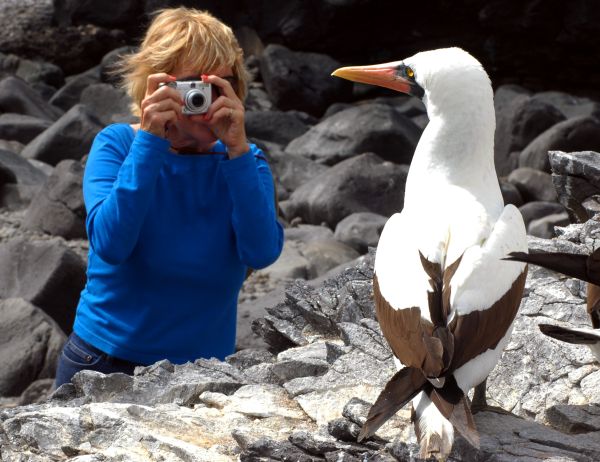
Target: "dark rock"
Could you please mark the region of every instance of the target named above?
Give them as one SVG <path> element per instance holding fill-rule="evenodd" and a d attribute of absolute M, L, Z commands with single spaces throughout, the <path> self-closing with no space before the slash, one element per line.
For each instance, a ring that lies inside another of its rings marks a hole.
<path fill-rule="evenodd" d="M 342 322 L 338 324 L 341 332 L 341 337 L 347 345 L 350 345 L 380 361 L 384 361 L 390 358 L 392 354 L 390 349 L 382 335 L 377 322 L 370 320 L 363 320 L 360 325 L 350 322 Z"/>
<path fill-rule="evenodd" d="M 565 226 L 569 224 L 569 217 L 566 211 L 564 212 L 548 215 L 531 221 L 527 228 L 527 233 L 533 236 L 546 239 L 550 239 L 556 236 L 555 227 L 558 226 Z"/>
<path fill-rule="evenodd" d="M 369 403 L 359 398 L 354 397 L 344 407 L 342 414 L 345 418 L 354 423 L 362 427 L 366 421 L 368 413 L 373 403 Z"/>
<path fill-rule="evenodd" d="M 292 192 L 302 185 L 306 183 L 325 171 L 329 169 L 327 166 L 320 164 L 305 157 L 290 155 L 278 149 L 269 151 L 270 159 L 270 164 L 275 176 L 285 189 Z"/>
<path fill-rule="evenodd" d="M 240 457 L 240 462 L 272 461 L 316 462 L 324 459 L 307 454 L 296 446 L 288 442 L 279 442 L 267 437 L 263 437 L 253 442 L 247 446 L 244 452 Z"/>
<path fill-rule="evenodd" d="M 264 50 L 265 46 L 255 29 L 245 26 L 235 28 L 234 32 L 246 59 L 246 68 L 252 69 L 260 65 L 259 59 Z"/>
<path fill-rule="evenodd" d="M 25 146 L 21 143 L 17 141 L 12 141 L 4 140 L 0 139 L 0 148 L 1 150 L 5 150 L 13 153 L 18 154 L 23 150 Z"/>
<path fill-rule="evenodd" d="M 6 113 L 1 115 L 0 116 L 0 138 L 7 140 L 15 140 L 24 144 L 28 143 L 50 126 L 51 122 L 48 120 L 21 114 Z"/>
<path fill-rule="evenodd" d="M 400 114 L 391 106 L 383 104 L 365 104 L 341 111 L 326 119 L 312 128 L 302 136 L 292 141 L 285 149 L 286 153 L 304 156 L 325 164 L 331 165 L 358 154 L 366 152 L 373 152 L 383 158 L 399 164 L 409 164 L 421 134 L 421 130 L 407 117 Z"/>
<path fill-rule="evenodd" d="M 29 241 L 22 237 L 19 237 L 0 243 L 0 298 L 19 297 L 32 303 L 46 312 L 67 334 L 71 330 L 80 293 L 85 283 L 85 264 L 79 256 L 71 250 L 59 239 Z"/>
<path fill-rule="evenodd" d="M 329 106 L 326 111 L 323 115 L 321 119 L 322 120 L 326 119 L 341 111 L 354 107 L 354 105 L 350 103 L 336 102 Z"/>
<path fill-rule="evenodd" d="M 110 5 L 110 8 L 93 0 L 53 0 L 54 12 L 53 17 L 56 23 L 61 26 L 67 26 L 75 24 L 91 24 L 111 28 L 123 28 L 128 25 L 139 21 L 142 13 L 142 3 L 137 0 L 124 0 Z"/>
<path fill-rule="evenodd" d="M 84 105 L 78 104 L 74 106 L 50 127 L 26 146 L 22 153 L 23 157 L 40 160 L 52 165 L 58 164 L 61 160 L 70 159 L 80 160 L 88 151 L 95 136 L 102 128 L 102 124 Z"/>
<path fill-rule="evenodd" d="M 61 110 L 50 105 L 33 89 L 23 80 L 19 78 L 10 76 L 0 81 L 0 112 L 7 113 L 17 113 L 51 121 L 57 120 L 62 114 Z"/>
<path fill-rule="evenodd" d="M 546 415 L 549 422 L 553 427 L 562 432 L 571 434 L 575 434 L 592 432 L 596 432 L 600 431 L 600 405 L 596 404 L 590 404 L 588 405 L 560 405 L 552 406 L 546 411 Z"/>
<path fill-rule="evenodd" d="M 90 85 L 82 92 L 80 100 L 87 107 L 89 112 L 99 119 L 103 125 L 108 125 L 112 123 L 134 123 L 138 121 L 138 118 L 131 115 L 130 109 L 131 99 L 123 90 L 114 88 L 111 84 L 99 83 Z"/>
<path fill-rule="evenodd" d="M 290 198 L 286 214 L 289 220 L 299 215 L 305 223 L 320 224 L 324 222 L 333 229 L 344 218 L 352 213 L 363 212 L 371 212 L 386 216 L 401 211 L 403 204 L 404 192 L 408 166 L 399 165 L 384 161 L 375 154 L 366 153 L 341 162 L 297 189 Z"/>
<path fill-rule="evenodd" d="M 86 238 L 85 221 L 85 207 L 82 190 L 83 178 L 83 167 L 79 161 L 66 160 L 59 163 L 52 174 L 31 203 L 25 215 L 23 222 L 23 228 L 41 231 L 56 236 L 61 236 L 67 239 L 80 238 Z"/>
<path fill-rule="evenodd" d="M 295 359 L 279 361 L 272 366 L 271 371 L 283 382 L 285 382 L 298 377 L 313 377 L 325 374 L 329 368 L 329 364 L 321 359 L 316 359 L 311 358 L 307 359 Z"/>
<path fill-rule="evenodd" d="M 600 194 L 600 153 L 590 151 L 567 153 L 559 151 L 551 151 L 549 155 L 552 171 L 552 180 L 557 193 L 559 202 L 565 207 L 574 221 L 584 222 L 591 218 L 581 204 L 589 197 Z"/>
<path fill-rule="evenodd" d="M 525 202 L 536 201 L 557 201 L 556 192 L 553 185 L 551 174 L 527 167 L 523 167 L 515 170 L 508 176 L 508 181 L 516 186 L 523 198 Z"/>
<path fill-rule="evenodd" d="M 545 171 L 550 173 L 550 163 L 548 159 L 548 152 L 556 150 L 568 152 L 588 150 L 593 150 L 600 151 L 600 120 L 590 117 L 577 117 L 567 120 L 555 125 L 540 135 L 529 144 L 522 152 L 519 159 L 519 167 L 530 167 Z"/>
<path fill-rule="evenodd" d="M 271 111 L 247 111 L 245 115 L 246 133 L 251 138 L 257 138 L 281 144 L 286 145 L 292 140 L 302 135 L 310 128 L 293 112 Z"/>
<path fill-rule="evenodd" d="M 274 109 L 273 104 L 265 90 L 263 85 L 254 82 L 249 85 L 248 93 L 246 99 L 244 103 L 246 110 L 251 111 L 249 110 L 263 111 L 272 110 Z"/>
<path fill-rule="evenodd" d="M 53 391 L 55 370 L 53 370 L 50 378 L 44 378 L 33 381 L 23 392 L 19 398 L 19 406 L 23 406 L 36 403 L 41 403 L 46 401 Z M 60 348 L 56 353 L 57 358 L 61 354 Z M 59 328 L 57 329 L 61 336 L 65 335 Z M 60 344 L 61 348 L 65 340 L 63 339 Z"/>
<path fill-rule="evenodd" d="M 348 82 L 341 79 L 323 78 L 339 67 L 340 63 L 326 55 L 291 51 L 284 46 L 271 44 L 265 50 L 261 58 L 261 72 L 266 89 L 275 106 L 282 110 L 295 109 L 305 111 L 319 117 L 331 103 L 348 98 L 351 86 Z"/>
<path fill-rule="evenodd" d="M 329 434 L 342 441 L 352 442 L 356 442 L 359 433 L 361 428 L 355 423 L 350 421 L 345 418 L 339 418 L 334 420 L 333 420 L 328 423 L 328 430 Z"/>
<path fill-rule="evenodd" d="M 564 115 L 552 105 L 533 98 L 522 95 L 515 98 L 508 104 L 496 111 L 496 119 L 497 123 L 495 135 L 495 160 L 497 173 L 501 176 L 509 174 L 516 166 L 512 163 L 510 154 L 516 151 L 521 151 L 535 138 L 549 128 L 565 119 Z"/>
<path fill-rule="evenodd" d="M 24 80 L 33 87 L 39 84 L 47 85 L 55 90 L 64 84 L 64 75 L 62 70 L 56 65 L 42 61 L 34 61 L 20 58 L 14 55 L 6 55 L 0 52 L 0 73 L 12 74 Z"/>
<path fill-rule="evenodd" d="M 25 300 L 16 298 L 12 298 L 0 301 L 0 344 L 0 362 L 3 371 L 0 377 L 0 396 L 18 396 L 35 380 L 54 377 L 58 358 L 66 337 L 54 320 L 40 309 Z"/>
<path fill-rule="evenodd" d="M 494 94 L 494 105 L 496 113 L 503 112 L 506 106 L 510 105 L 515 99 L 521 96 L 530 96 L 531 92 L 519 85 L 511 84 L 504 84 L 499 86 L 496 90 Z"/>
<path fill-rule="evenodd" d="M 82 73 L 68 77 L 65 85 L 63 86 L 50 98 L 49 103 L 66 111 L 67 111 L 76 104 L 80 102 L 82 92 L 89 86 L 100 82 L 100 70 L 99 66 L 96 66 Z"/>
<path fill-rule="evenodd" d="M 500 179 L 499 183 L 504 202 L 506 204 L 512 204 L 518 207 L 524 204 L 523 198 L 517 187 L 513 184 L 507 181 Z"/>
<path fill-rule="evenodd" d="M 369 247 L 376 247 L 383 228 L 388 219 L 387 217 L 369 212 L 362 212 L 349 215 L 338 223 L 335 230 L 335 239 L 350 246 L 362 254 L 366 253 Z"/>
<path fill-rule="evenodd" d="M 311 454 L 320 455 L 324 455 L 325 453 L 334 451 L 338 449 L 336 442 L 320 438 L 317 438 L 308 432 L 304 431 L 295 431 L 289 436 L 289 441 L 296 446 L 297 446 Z"/>
<path fill-rule="evenodd" d="M 527 228 L 530 222 L 546 216 L 565 212 L 565 208 L 561 204 L 554 202 L 536 201 L 532 201 L 520 207 L 519 208 L 524 220 L 526 228 Z"/>
<path fill-rule="evenodd" d="M 326 453 L 325 454 L 325 462 L 360 462 L 360 459 L 342 450 Z M 371 460 L 370 458 L 367 460 Z"/>

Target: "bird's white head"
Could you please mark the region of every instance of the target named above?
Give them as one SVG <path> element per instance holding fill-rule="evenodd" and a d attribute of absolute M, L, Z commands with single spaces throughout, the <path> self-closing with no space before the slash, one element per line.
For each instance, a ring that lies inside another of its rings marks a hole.
<path fill-rule="evenodd" d="M 457 107 L 457 103 L 462 102 L 471 107 L 474 99 L 484 98 L 487 103 L 492 102 L 493 95 L 489 77 L 478 60 L 462 49 L 454 47 L 420 52 L 404 60 L 369 66 L 344 67 L 334 71 L 332 75 L 353 81 L 381 86 L 418 97 L 423 100 L 429 110 L 433 106 L 440 110 L 450 110 Z"/>

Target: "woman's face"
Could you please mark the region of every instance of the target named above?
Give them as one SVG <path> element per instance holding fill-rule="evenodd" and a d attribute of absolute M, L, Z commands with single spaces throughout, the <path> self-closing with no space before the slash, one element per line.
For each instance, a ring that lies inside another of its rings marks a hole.
<path fill-rule="evenodd" d="M 174 150 L 184 152 L 201 152 L 208 151 L 218 139 L 208 127 L 207 123 L 196 117 L 193 122 L 188 115 L 182 115 L 182 118 L 178 122 L 169 124 L 166 136 Z M 184 66 L 175 70 L 172 74 L 179 80 L 201 80 L 202 71 L 188 66 Z M 233 77 L 233 72 L 231 67 L 222 67 L 211 73 L 220 77 Z M 213 91 L 213 98 L 215 97 Z"/>

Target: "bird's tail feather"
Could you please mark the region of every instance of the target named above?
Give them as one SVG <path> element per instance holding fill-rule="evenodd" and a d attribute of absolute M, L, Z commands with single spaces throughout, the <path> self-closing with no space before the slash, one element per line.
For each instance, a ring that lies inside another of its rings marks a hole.
<path fill-rule="evenodd" d="M 539 328 L 541 332 L 548 336 L 567 343 L 576 344 L 594 344 L 600 341 L 600 335 L 593 332 L 584 332 L 560 326 L 547 324 L 538 324 Z"/>
<path fill-rule="evenodd" d="M 427 381 L 419 369 L 411 367 L 405 367 L 397 372 L 388 382 L 372 407 L 358 437 L 358 442 L 373 435 L 380 427 L 400 409 L 420 392 Z"/>
<path fill-rule="evenodd" d="M 540 266 L 566 275 L 570 277 L 581 279 L 587 282 L 591 282 L 587 273 L 587 264 L 588 256 L 568 253 L 556 252 L 533 253 L 517 252 L 511 252 L 508 257 L 503 258 L 503 260 L 524 262 Z"/>

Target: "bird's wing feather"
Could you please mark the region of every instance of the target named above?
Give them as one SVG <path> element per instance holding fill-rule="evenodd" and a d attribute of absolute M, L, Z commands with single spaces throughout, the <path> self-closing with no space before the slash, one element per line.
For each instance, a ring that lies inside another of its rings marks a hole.
<path fill-rule="evenodd" d="M 591 329 L 562 327 L 562 326 L 546 324 L 539 324 L 538 326 L 541 332 L 546 335 L 561 341 L 573 344 L 593 344 L 600 343 L 600 331 Z"/>

